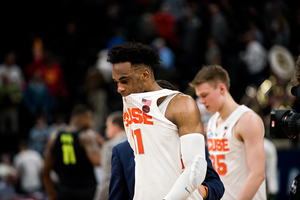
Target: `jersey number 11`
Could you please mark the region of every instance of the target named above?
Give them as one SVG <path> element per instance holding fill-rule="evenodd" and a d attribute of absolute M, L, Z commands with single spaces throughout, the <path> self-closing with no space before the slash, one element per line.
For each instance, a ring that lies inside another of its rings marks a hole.
<path fill-rule="evenodd" d="M 142 138 L 141 131 L 141 129 L 137 129 L 133 131 L 132 129 L 132 135 L 135 145 L 135 154 L 144 154 L 144 150 Z"/>

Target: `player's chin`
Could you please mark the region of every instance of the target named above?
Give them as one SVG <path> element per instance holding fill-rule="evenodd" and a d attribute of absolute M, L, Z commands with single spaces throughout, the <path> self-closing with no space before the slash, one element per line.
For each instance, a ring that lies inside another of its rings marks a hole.
<path fill-rule="evenodd" d="M 129 95 L 128 93 L 120 93 L 122 97 L 125 97 Z"/>
<path fill-rule="evenodd" d="M 215 109 L 214 109 L 210 106 L 206 106 L 207 111 L 211 114 L 215 113 L 216 112 Z"/>
<path fill-rule="evenodd" d="M 209 113 L 211 109 L 211 107 L 207 105 L 206 105 L 205 106 L 206 109 Z"/>

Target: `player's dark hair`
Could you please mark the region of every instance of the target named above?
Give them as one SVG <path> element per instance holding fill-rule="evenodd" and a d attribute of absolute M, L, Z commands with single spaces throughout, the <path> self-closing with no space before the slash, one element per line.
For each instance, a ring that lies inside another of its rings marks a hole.
<path fill-rule="evenodd" d="M 160 64 L 161 59 L 159 57 L 158 53 L 153 49 L 149 46 L 141 43 L 135 42 L 126 41 L 120 45 L 115 45 L 110 49 L 109 49 L 107 61 L 113 64 L 125 62 L 130 62 L 132 66 L 137 66 L 143 64 L 153 69 L 154 66 Z"/>
<path fill-rule="evenodd" d="M 75 116 L 83 114 L 85 114 L 89 111 L 91 110 L 86 106 L 82 104 L 78 104 L 74 106 L 71 113 L 71 116 Z"/>
<path fill-rule="evenodd" d="M 178 90 L 175 86 L 168 81 L 167 80 L 159 79 L 161 80 L 156 80 L 157 84 L 161 87 L 165 89 L 176 90 Z"/>

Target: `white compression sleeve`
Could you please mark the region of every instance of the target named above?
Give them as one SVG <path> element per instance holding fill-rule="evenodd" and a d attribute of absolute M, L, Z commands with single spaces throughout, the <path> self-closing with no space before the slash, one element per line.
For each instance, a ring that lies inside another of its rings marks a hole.
<path fill-rule="evenodd" d="M 183 172 L 177 180 L 173 186 L 170 192 L 165 196 L 164 200 L 180 200 L 187 199 L 201 184 L 204 180 L 206 175 L 207 165 L 205 157 L 205 147 L 204 136 L 199 133 L 190 133 L 192 134 L 187 134 L 180 137 L 181 149 L 182 158 L 185 168 Z"/>

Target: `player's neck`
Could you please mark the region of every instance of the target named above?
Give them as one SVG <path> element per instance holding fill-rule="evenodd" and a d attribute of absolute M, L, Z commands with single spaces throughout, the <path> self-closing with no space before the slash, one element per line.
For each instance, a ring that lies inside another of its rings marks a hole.
<path fill-rule="evenodd" d="M 66 130 L 68 131 L 66 132 L 70 132 L 77 131 L 79 129 L 75 124 L 71 123 L 70 123 Z"/>
<path fill-rule="evenodd" d="M 157 84 L 155 80 L 148 84 L 148 87 L 147 87 L 145 92 L 149 92 L 161 90 L 162 88 Z"/>
<path fill-rule="evenodd" d="M 225 121 L 231 114 L 235 109 L 239 107 L 239 104 L 236 103 L 230 94 L 228 94 L 224 101 L 223 105 L 221 107 L 218 111 L 220 116 L 221 121 Z"/>

